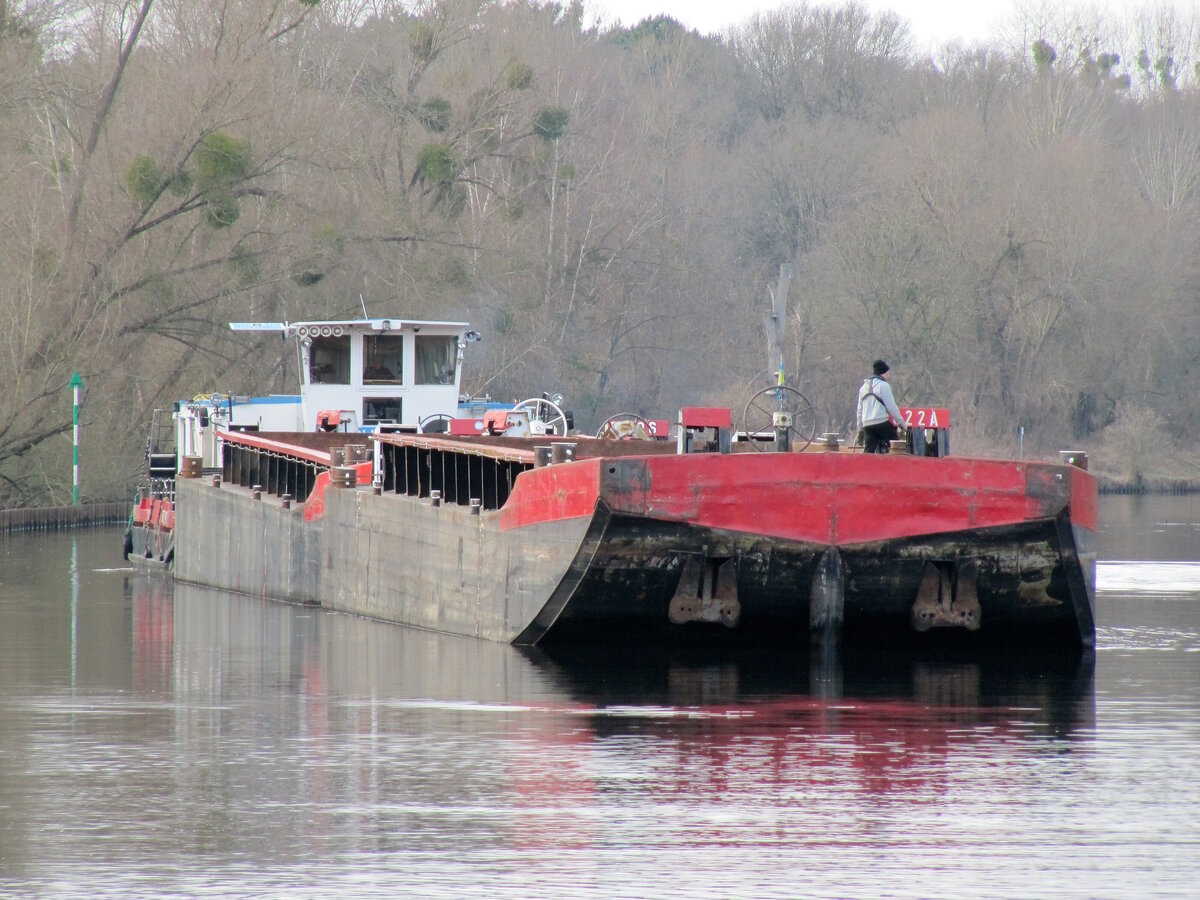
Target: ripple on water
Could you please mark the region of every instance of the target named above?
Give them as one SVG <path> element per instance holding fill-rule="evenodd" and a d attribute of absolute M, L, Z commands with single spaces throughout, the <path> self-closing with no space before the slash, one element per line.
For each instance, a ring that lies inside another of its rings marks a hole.
<path fill-rule="evenodd" d="M 1200 595 L 1200 562 L 1122 561 L 1102 561 L 1097 564 L 1097 590 L 1101 592 Z"/>

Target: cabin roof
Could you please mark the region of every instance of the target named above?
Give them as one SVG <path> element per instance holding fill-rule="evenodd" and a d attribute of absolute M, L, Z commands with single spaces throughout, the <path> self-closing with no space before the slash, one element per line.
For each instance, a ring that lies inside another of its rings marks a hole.
<path fill-rule="evenodd" d="M 343 319 L 321 320 L 309 320 L 293 322 L 230 322 L 230 329 L 236 331 L 279 332 L 285 334 L 296 334 L 301 327 L 339 326 L 344 329 L 358 331 L 396 331 L 416 328 L 447 329 L 457 332 L 469 329 L 469 323 L 456 321 L 420 320 L 405 319 L 398 317 L 379 317 L 351 320 Z"/>

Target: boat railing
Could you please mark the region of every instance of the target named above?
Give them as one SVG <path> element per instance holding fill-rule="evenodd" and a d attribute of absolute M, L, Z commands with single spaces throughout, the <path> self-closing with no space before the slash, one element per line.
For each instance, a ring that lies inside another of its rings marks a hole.
<path fill-rule="evenodd" d="M 225 482 L 246 488 L 258 488 L 277 497 L 291 496 L 297 503 L 303 503 L 311 493 L 321 472 L 328 471 L 330 465 L 276 449 L 239 443 L 226 439 L 223 453 L 222 478 Z"/>
<path fill-rule="evenodd" d="M 428 435 L 380 434 L 371 436 L 379 457 L 375 466 L 380 492 L 427 499 L 437 496 L 446 505 L 477 506 L 483 510 L 498 510 L 508 499 L 520 474 L 535 467 L 534 452 L 527 442 L 498 438 L 467 442 Z M 275 434 L 269 437 L 259 434 L 227 433 L 223 436 L 222 481 L 244 488 L 257 488 L 276 497 L 290 496 L 296 503 L 303 503 L 313 491 L 319 475 L 338 465 L 337 458 L 349 435 L 326 433 Z"/>
<path fill-rule="evenodd" d="M 134 501 L 135 508 L 143 499 L 154 500 L 170 500 L 173 504 L 175 496 L 175 479 L 171 477 L 152 477 L 142 479 L 136 487 Z"/>
<path fill-rule="evenodd" d="M 533 451 L 482 443 L 474 444 L 458 441 L 396 435 L 378 441 L 382 492 L 419 498 L 439 497 L 442 503 L 463 506 L 478 506 L 483 510 L 496 510 L 504 505 L 512 491 L 518 475 L 534 467 Z"/>

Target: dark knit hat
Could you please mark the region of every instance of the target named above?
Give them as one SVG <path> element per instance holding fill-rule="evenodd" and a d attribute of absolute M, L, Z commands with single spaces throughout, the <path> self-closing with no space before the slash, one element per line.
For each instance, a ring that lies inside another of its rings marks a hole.
<path fill-rule="evenodd" d="M 891 369 L 883 359 L 876 359 L 872 366 L 874 375 L 881 376 L 889 371 Z"/>

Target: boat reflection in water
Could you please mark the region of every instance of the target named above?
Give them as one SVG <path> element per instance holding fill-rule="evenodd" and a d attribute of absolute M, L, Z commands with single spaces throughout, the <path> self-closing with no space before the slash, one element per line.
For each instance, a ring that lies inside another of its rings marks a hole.
<path fill-rule="evenodd" d="M 780 847 L 817 857 L 890 840 L 873 832 L 881 814 L 897 824 L 1021 807 L 1062 782 L 1043 776 L 1092 740 L 1096 708 L 1091 653 L 1053 659 L 852 657 L 801 649 L 792 656 L 654 656 L 578 650 L 554 657 L 543 650 L 425 632 L 342 614 L 137 576 L 130 579 L 135 689 L 161 699 L 160 740 L 175 761 L 160 784 L 158 769 L 144 768 L 128 789 L 140 798 L 162 797 L 161 816 L 181 829 L 222 797 L 218 828 L 202 832 L 184 854 L 220 851 L 249 862 L 238 878 L 252 877 L 264 859 L 278 872 L 305 865 L 328 866 L 330 848 L 358 847 L 353 875 L 386 882 L 417 867 L 432 883 L 471 860 L 504 860 L 521 872 L 551 849 L 578 851 L 560 874 L 577 888 L 612 864 L 647 874 L 660 869 L 663 851 L 722 846 L 754 869 Z M 736 895 L 736 866 L 694 876 Z M 977 838 L 942 828 L 941 850 L 966 853 Z"/>
<path fill-rule="evenodd" d="M 332 698 L 351 703 L 362 696 L 395 703 L 507 704 L 509 711 L 568 718 L 556 724 L 575 735 L 586 724 L 597 738 L 624 733 L 698 734 L 717 742 L 721 737 L 834 735 L 866 744 L 893 743 L 898 757 L 913 749 L 946 751 L 980 734 L 1067 739 L 1092 732 L 1095 714 L 1093 652 L 1058 652 L 1037 658 L 1012 653 L 956 658 L 952 652 L 919 654 L 907 651 L 840 654 L 836 648 L 799 648 L 796 653 L 732 652 L 713 660 L 711 648 L 660 654 L 568 647 L 556 652 L 434 634 L 342 614 L 251 599 L 140 575 L 132 579 L 139 682 L 171 682 L 176 691 L 197 684 L 244 689 L 257 682 L 294 687 L 313 699 Z"/>
<path fill-rule="evenodd" d="M 965 659 L 898 654 L 842 655 L 830 650 L 803 652 L 791 658 L 755 656 L 711 664 L 670 657 L 648 665 L 597 656 L 554 659 L 534 649 L 528 652 L 575 701 L 594 711 L 589 720 L 596 740 L 633 735 L 663 737 L 658 749 L 674 748 L 680 770 L 717 775 L 753 761 L 759 776 L 786 782 L 822 782 L 832 777 L 876 793 L 947 779 L 959 760 L 973 772 L 983 762 L 1041 746 L 1091 739 L 1095 725 L 1094 655 L 1090 650 L 1043 660 L 998 655 Z"/>

